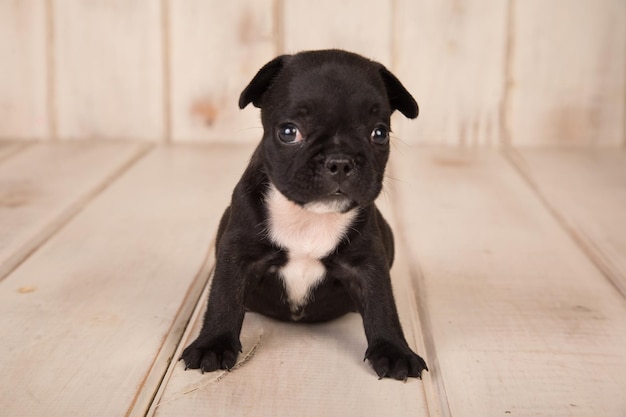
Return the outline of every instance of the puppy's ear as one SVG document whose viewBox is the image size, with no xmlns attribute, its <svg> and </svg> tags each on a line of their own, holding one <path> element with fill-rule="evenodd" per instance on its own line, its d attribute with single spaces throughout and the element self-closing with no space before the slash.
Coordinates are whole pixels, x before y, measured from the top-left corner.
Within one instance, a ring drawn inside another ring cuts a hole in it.
<svg viewBox="0 0 626 417">
<path fill-rule="evenodd" d="M 239 100 L 239 108 L 242 109 L 252 102 L 255 107 L 261 107 L 262 99 L 263 95 L 272 84 L 274 80 L 284 65 L 289 56 L 290 55 L 281 55 L 264 65 L 258 72 L 241 94 Z"/>
<path fill-rule="evenodd" d="M 416 101 L 395 76 L 389 71 L 385 67 L 381 66 L 380 72 L 385 85 L 392 110 L 399 110 L 402 114 L 408 118 L 413 119 L 417 117 L 419 112 L 419 109 Z"/>
</svg>

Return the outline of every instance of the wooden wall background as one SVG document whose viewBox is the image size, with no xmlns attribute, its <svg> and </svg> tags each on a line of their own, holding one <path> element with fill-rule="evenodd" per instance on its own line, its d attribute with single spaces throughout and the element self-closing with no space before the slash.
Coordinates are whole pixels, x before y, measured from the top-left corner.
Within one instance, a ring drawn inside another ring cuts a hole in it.
<svg viewBox="0 0 626 417">
<path fill-rule="evenodd" d="M 260 138 L 259 113 L 251 108 L 241 111 L 236 106 L 239 93 L 260 66 L 279 53 L 318 48 L 337 47 L 353 50 L 384 63 L 398 75 L 420 103 L 421 115 L 416 121 L 395 120 L 395 135 L 408 144 L 485 145 L 578 145 L 623 146 L 626 142 L 626 0 L 345 0 L 141 0 L 0 0 L 0 139 L 127 139 L 170 142 L 250 141 Z"/>
</svg>

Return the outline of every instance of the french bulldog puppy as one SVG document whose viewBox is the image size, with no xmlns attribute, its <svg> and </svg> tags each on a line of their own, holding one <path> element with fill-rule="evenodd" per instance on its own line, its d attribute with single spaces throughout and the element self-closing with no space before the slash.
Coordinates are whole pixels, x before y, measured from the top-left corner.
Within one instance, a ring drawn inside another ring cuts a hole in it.
<svg viewBox="0 0 626 417">
<path fill-rule="evenodd" d="M 368 345 L 365 355 L 378 376 L 405 380 L 409 377 L 419 377 L 427 367 L 423 359 L 409 348 L 400 325 L 392 291 L 389 270 L 395 257 L 392 231 L 374 203 L 382 188 L 386 163 L 390 152 L 390 116 L 396 109 L 409 118 L 418 117 L 418 104 L 396 77 L 382 65 L 355 54 L 339 50 L 322 50 L 279 56 L 262 67 L 240 96 L 239 107 L 243 109 L 250 103 L 261 109 L 263 136 L 234 192 L 218 228 L 216 244 L 216 265 L 201 333 L 181 354 L 186 367 L 204 372 L 232 368 L 242 347 L 239 338 L 245 311 L 257 312 L 279 320 L 309 322 L 328 321 L 353 311 L 361 314 Z"/>
</svg>

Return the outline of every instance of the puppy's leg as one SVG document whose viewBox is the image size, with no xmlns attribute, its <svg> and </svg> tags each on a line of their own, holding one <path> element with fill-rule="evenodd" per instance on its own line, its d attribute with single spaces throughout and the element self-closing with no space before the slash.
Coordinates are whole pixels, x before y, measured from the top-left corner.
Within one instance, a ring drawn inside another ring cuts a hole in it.
<svg viewBox="0 0 626 417">
<path fill-rule="evenodd" d="M 382 264 L 374 268 L 359 268 L 358 277 L 351 278 L 348 288 L 358 305 L 362 316 L 368 347 L 365 357 L 370 363 L 380 378 L 388 377 L 400 380 L 405 380 L 409 377 L 421 378 L 422 371 L 428 369 L 424 360 L 412 351 L 405 340 L 399 320 L 393 296 L 390 278 L 386 269 Z"/>
<path fill-rule="evenodd" d="M 209 372 L 219 369 L 230 369 L 235 365 L 238 354 L 242 348 L 239 338 L 245 312 L 244 307 L 245 275 L 241 263 L 237 257 L 230 255 L 227 249 L 218 254 L 216 267 L 202 328 L 198 337 L 184 351 L 180 359 L 184 360 L 187 369 L 199 369 L 203 372 Z"/>
</svg>

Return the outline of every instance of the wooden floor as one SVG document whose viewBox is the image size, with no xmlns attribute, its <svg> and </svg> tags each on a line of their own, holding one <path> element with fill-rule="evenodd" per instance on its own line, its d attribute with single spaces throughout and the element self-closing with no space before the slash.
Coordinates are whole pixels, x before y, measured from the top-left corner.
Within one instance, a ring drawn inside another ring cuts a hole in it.
<svg viewBox="0 0 626 417">
<path fill-rule="evenodd" d="M 626 417 L 626 150 L 543 150 L 411 148 L 400 143 L 393 153 L 384 194 L 379 202 L 395 230 L 399 253 L 392 275 L 401 320 L 409 343 L 426 358 L 431 370 L 422 381 L 379 380 L 363 358 L 366 346 L 360 317 L 354 314 L 324 325 L 282 324 L 254 314 L 246 315 L 242 337 L 244 351 L 234 371 L 203 374 L 187 370 L 177 360 L 182 348 L 196 334 L 213 260 L 211 244 L 219 218 L 250 153 L 251 146 L 149 146 L 140 144 L 86 142 L 46 144 L 0 143 L 0 417 L 49 416 L 447 416 L 462 417 L 509 416 Z"/>
</svg>

